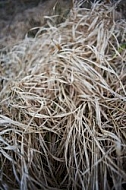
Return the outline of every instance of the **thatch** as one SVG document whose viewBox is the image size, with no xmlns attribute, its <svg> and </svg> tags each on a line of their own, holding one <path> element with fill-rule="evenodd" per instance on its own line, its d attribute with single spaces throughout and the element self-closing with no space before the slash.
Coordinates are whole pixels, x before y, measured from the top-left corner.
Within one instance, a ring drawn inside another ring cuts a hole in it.
<svg viewBox="0 0 126 190">
<path fill-rule="evenodd" d="M 4 49 L 1 53 L 1 77 L 0 108 L 0 146 L 1 188 L 6 189 L 22 189 L 20 190 L 33 189 L 52 190 L 71 189 L 75 190 L 84 189 L 98 190 L 123 189 L 126 182 L 126 95 L 126 68 L 125 64 L 126 56 L 126 20 L 114 20 L 114 7 L 110 7 L 106 5 L 101 4 L 94 6 L 91 10 L 75 8 L 71 12 L 69 18 L 60 24 L 56 25 L 53 21 L 54 17 L 49 17 L 47 28 L 41 27 L 34 38 L 26 38 L 21 42 L 9 50 Z"/>
</svg>

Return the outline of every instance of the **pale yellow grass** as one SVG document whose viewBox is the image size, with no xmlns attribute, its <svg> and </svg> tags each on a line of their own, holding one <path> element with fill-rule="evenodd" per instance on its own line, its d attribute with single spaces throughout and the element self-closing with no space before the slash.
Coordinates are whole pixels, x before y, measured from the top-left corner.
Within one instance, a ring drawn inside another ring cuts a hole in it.
<svg viewBox="0 0 126 190">
<path fill-rule="evenodd" d="M 126 183 L 126 96 L 126 68 L 125 64 L 126 56 L 126 50 L 124 46 L 126 42 L 126 22 L 123 20 L 115 21 L 113 17 L 113 9 L 107 6 L 97 5 L 92 10 L 80 9 L 73 9 L 68 19 L 57 26 L 52 22 L 54 18 L 50 17 L 48 21 L 48 28 L 41 27 L 34 38 L 26 38 L 20 43 L 16 45 L 7 52 L 1 52 L 2 70 L 1 75 L 2 83 L 0 95 L 0 154 L 1 152 L 0 163 L 1 171 L 0 178 L 1 188 L 6 189 L 19 189 L 24 190 L 28 189 L 57 190 L 69 189 L 77 190 L 81 189 L 86 190 L 108 190 L 112 189 L 119 190 L 123 190 Z"/>
</svg>

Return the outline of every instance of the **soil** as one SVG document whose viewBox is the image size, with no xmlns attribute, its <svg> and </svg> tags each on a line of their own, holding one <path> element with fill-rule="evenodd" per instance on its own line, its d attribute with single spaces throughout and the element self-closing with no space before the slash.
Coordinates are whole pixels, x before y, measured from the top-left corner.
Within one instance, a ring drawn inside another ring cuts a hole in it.
<svg viewBox="0 0 126 190">
<path fill-rule="evenodd" d="M 56 12 L 58 6 L 58 14 L 60 14 L 65 10 L 70 10 L 70 9 L 72 5 L 72 0 L 64 0 L 66 1 L 60 0 L 57 4 L 57 0 L 8 0 L 1 0 L 0 3 L 0 48 L 2 48 L 6 46 L 9 46 L 14 44 L 25 37 L 25 36 L 31 28 L 35 27 L 39 27 L 43 25 L 45 21 L 45 20 L 44 16 L 48 16 L 53 14 L 53 9 L 56 4 Z"/>
</svg>

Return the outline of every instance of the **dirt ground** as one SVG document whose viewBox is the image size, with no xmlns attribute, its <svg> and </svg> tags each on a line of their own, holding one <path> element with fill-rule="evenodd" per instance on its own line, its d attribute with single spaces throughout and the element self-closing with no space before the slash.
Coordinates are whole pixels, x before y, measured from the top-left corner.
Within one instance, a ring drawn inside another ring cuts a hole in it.
<svg viewBox="0 0 126 190">
<path fill-rule="evenodd" d="M 72 6 L 72 0 L 67 1 L 48 0 L 21 0 L 18 1 L 14 0 L 7 0 L 3 1 L 4 0 L 0 1 L 0 48 L 4 48 L 3 47 L 12 45 L 17 42 L 21 39 L 23 39 L 30 29 L 34 27 L 39 27 L 43 25 L 45 21 L 45 20 L 44 16 L 48 16 L 54 14 L 62 15 L 70 10 Z M 55 8 L 56 12 L 54 11 L 54 7 L 57 7 Z"/>
</svg>

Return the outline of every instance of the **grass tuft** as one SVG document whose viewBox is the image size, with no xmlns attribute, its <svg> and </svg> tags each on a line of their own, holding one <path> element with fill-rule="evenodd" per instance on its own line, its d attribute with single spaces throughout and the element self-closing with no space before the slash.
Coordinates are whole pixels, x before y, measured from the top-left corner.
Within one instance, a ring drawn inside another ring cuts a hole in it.
<svg viewBox="0 0 126 190">
<path fill-rule="evenodd" d="M 57 25 L 51 23 L 54 17 L 49 17 L 47 28 L 41 27 L 34 38 L 26 38 L 8 51 L 1 52 L 1 72 L 0 113 L 0 166 L 1 170 L 0 177 L 0 187 L 6 189 L 19 189 L 23 190 L 30 189 L 57 190 L 74 189 L 87 189 L 98 190 L 123 189 L 126 182 L 126 99 L 126 68 L 125 64 L 126 56 L 126 50 L 124 45 L 126 42 L 126 24 L 125 20 L 115 20 L 113 12 L 115 9 L 103 4 L 96 5 L 91 10 L 80 8 L 74 8 L 71 12 L 69 17 L 64 22 Z"/>
</svg>

